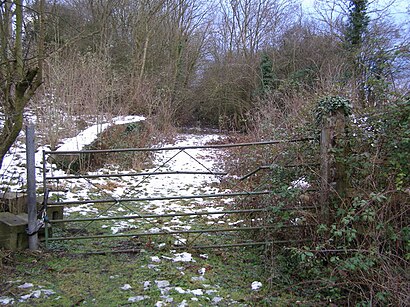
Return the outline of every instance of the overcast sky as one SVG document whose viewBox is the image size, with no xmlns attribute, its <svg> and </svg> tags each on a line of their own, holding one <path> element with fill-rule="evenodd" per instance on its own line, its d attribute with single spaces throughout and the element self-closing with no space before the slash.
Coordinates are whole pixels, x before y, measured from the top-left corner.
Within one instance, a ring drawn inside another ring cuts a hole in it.
<svg viewBox="0 0 410 307">
<path fill-rule="evenodd" d="M 409 18 L 409 13 L 410 4 L 409 0 L 377 0 L 378 4 L 379 7 L 383 7 L 390 3 L 394 2 L 394 3 L 391 7 L 391 14 L 396 18 L 402 20 L 400 21 L 404 21 L 406 20 L 410 22 Z M 314 5 L 315 0 L 301 0 L 303 7 L 309 10 L 313 11 Z"/>
</svg>

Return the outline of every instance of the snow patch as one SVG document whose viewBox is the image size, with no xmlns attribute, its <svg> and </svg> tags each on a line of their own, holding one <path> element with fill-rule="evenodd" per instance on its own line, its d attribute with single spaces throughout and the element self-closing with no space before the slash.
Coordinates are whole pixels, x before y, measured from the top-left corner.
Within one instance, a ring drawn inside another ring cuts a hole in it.
<svg viewBox="0 0 410 307">
<path fill-rule="evenodd" d="M 197 296 L 202 296 L 204 294 L 202 289 L 194 289 L 196 290 L 192 290 L 191 293 Z"/>
<path fill-rule="evenodd" d="M 187 307 L 188 305 L 186 300 L 184 300 L 177 306 L 180 307 Z"/>
<path fill-rule="evenodd" d="M 151 261 L 157 263 L 161 262 L 160 258 L 157 256 L 152 256 L 151 259 Z"/>
<path fill-rule="evenodd" d="M 192 254 L 185 252 L 179 254 L 175 254 L 175 256 L 172 260 L 174 261 L 172 262 L 197 262 L 192 258 Z"/>
<path fill-rule="evenodd" d="M 13 304 L 14 303 L 14 299 L 9 297 L 0 297 L 0 304 L 3 305 Z"/>
<path fill-rule="evenodd" d="M 158 288 L 164 288 L 169 287 L 170 284 L 169 281 L 165 280 L 156 280 L 155 282 Z"/>
<path fill-rule="evenodd" d="M 303 190 L 307 190 L 311 186 L 307 181 L 305 177 L 301 177 L 296 180 L 291 182 L 289 189 L 290 188 L 291 188 Z"/>
<path fill-rule="evenodd" d="M 144 291 L 148 290 L 151 286 L 151 282 L 149 281 L 144 281 L 143 285 L 144 289 Z"/>
<path fill-rule="evenodd" d="M 119 289 L 126 291 L 132 289 L 132 286 L 129 284 L 125 284 Z"/>
<path fill-rule="evenodd" d="M 257 291 L 262 287 L 262 283 L 258 281 L 254 281 L 253 283 L 252 281 L 251 288 L 253 291 Z"/>
<path fill-rule="evenodd" d="M 25 283 L 17 287 L 20 289 L 25 289 L 30 288 L 34 286 L 32 283 Z"/>
<path fill-rule="evenodd" d="M 78 151 L 82 150 L 85 146 L 90 145 L 97 137 L 101 133 L 105 130 L 112 125 L 117 125 L 142 121 L 146 119 L 141 116 L 120 116 L 113 119 L 111 123 L 97 124 L 90 127 L 86 129 L 79 134 L 75 137 L 63 140 L 63 144 L 56 151 Z"/>
<path fill-rule="evenodd" d="M 182 294 L 184 294 L 188 292 L 184 290 L 180 287 L 175 287 L 174 290 L 179 293 Z"/>
<path fill-rule="evenodd" d="M 136 297 L 132 297 L 128 298 L 128 302 L 133 303 L 134 303 L 145 300 L 145 299 L 149 299 L 151 297 L 147 296 L 134 296 Z"/>
</svg>

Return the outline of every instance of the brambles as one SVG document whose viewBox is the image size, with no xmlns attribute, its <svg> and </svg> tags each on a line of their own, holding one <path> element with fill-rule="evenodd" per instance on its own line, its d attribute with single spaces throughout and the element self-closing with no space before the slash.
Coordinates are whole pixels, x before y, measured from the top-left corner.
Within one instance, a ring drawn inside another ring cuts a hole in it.
<svg viewBox="0 0 410 307">
<path fill-rule="evenodd" d="M 285 166 L 293 162 L 300 164 L 314 161 L 316 143 L 296 144 L 281 146 L 268 152 L 256 150 L 246 155 L 240 154 L 229 160 L 240 161 L 242 169 L 254 169 L 257 164 L 267 164 L 266 157 L 274 162 L 268 172 L 259 174 L 248 181 L 248 191 L 257 186 L 272 189 L 272 194 L 260 201 L 247 202 L 245 206 L 272 207 L 270 211 L 254 216 L 243 217 L 247 222 L 259 225 L 268 225 L 274 228 L 255 234 L 258 239 L 267 241 L 309 239 L 309 242 L 297 243 L 288 242 L 285 247 L 273 244 L 264 256 L 270 270 L 272 283 L 276 286 L 306 298 L 311 302 L 366 305 L 370 303 L 378 305 L 404 305 L 408 299 L 406 277 L 410 256 L 410 223 L 409 164 L 410 107 L 408 99 L 391 105 L 381 110 L 371 110 L 371 114 L 353 114 L 350 101 L 340 96 L 328 96 L 321 100 L 316 110 L 316 120 L 321 123 L 323 116 L 341 109 L 346 116 L 351 116 L 346 128 L 347 134 L 332 150 L 333 160 L 344 165 L 348 180 L 348 190 L 341 196 L 333 186 L 330 190 L 330 219 L 325 221 L 317 211 L 298 210 L 300 206 L 313 205 L 319 209 L 318 195 L 292 188 L 298 180 L 306 181 L 314 188 L 318 186 L 317 167 L 291 168 Z M 297 120 L 285 130 L 288 135 L 295 131 L 308 135 L 315 135 L 314 128 L 307 128 L 299 125 Z M 281 134 L 282 128 L 272 126 L 271 138 Z M 282 228 L 296 224 L 314 225 L 310 228 Z M 347 145 L 348 151 L 336 146 Z M 296 211 L 283 211 L 284 208 L 291 208 Z"/>
</svg>

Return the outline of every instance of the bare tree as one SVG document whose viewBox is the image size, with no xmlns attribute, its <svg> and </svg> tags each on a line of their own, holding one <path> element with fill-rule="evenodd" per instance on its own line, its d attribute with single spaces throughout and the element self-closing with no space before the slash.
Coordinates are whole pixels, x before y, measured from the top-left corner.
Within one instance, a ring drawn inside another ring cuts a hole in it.
<svg viewBox="0 0 410 307">
<path fill-rule="evenodd" d="M 26 106 L 37 90 L 42 82 L 42 66 L 44 54 L 44 43 L 42 14 L 41 13 L 44 7 L 44 0 L 39 1 L 40 14 L 39 12 L 40 33 L 37 40 L 38 44 L 38 48 L 34 58 L 28 58 L 31 54 L 26 57 L 23 48 L 24 27 L 23 26 L 24 19 L 23 0 L 15 0 L 13 1 L 2 1 L 0 5 L 0 83 L 1 87 L 0 94 L 1 109 L 4 114 L 4 122 L 0 129 L 0 167 L 1 167 L 4 156 L 15 141 L 21 131 L 23 123 L 23 113 Z"/>
<path fill-rule="evenodd" d="M 295 9 L 295 1 L 271 0 L 237 0 L 235 1 L 221 1 L 220 4 L 222 15 L 220 23 L 220 33 L 224 38 L 223 40 L 228 43 L 229 50 L 239 52 L 245 56 L 254 56 L 260 49 L 268 46 L 275 42 L 275 38 L 281 33 L 287 24 L 292 21 L 292 10 Z"/>
</svg>

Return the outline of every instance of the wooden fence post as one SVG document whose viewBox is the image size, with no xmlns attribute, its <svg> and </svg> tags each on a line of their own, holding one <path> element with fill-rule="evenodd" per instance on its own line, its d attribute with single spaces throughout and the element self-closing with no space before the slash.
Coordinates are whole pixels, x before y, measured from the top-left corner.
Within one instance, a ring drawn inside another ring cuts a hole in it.
<svg viewBox="0 0 410 307">
<path fill-rule="evenodd" d="M 321 178 L 320 193 L 321 211 L 322 219 L 325 224 L 331 224 L 330 207 L 331 195 L 337 195 L 341 200 L 346 196 L 347 182 L 346 170 L 344 161 L 337 160 L 335 156 L 335 152 L 341 150 L 345 154 L 345 146 L 346 116 L 344 111 L 342 108 L 338 108 L 322 119 L 322 126 L 320 140 L 320 157 L 321 163 L 320 172 Z"/>
<path fill-rule="evenodd" d="M 36 190 L 35 162 L 35 134 L 33 125 L 28 125 L 30 126 L 26 126 L 26 156 L 27 178 L 27 193 L 28 231 L 28 241 L 30 250 L 38 250 L 37 217 Z"/>
<path fill-rule="evenodd" d="M 330 196 L 329 198 L 330 188 L 330 158 L 331 136 L 331 119 L 328 115 L 322 118 L 322 126 L 320 138 L 320 176 L 321 180 L 320 191 L 321 215 L 323 223 L 329 224 L 330 218 L 330 211 L 329 204 Z"/>
</svg>

